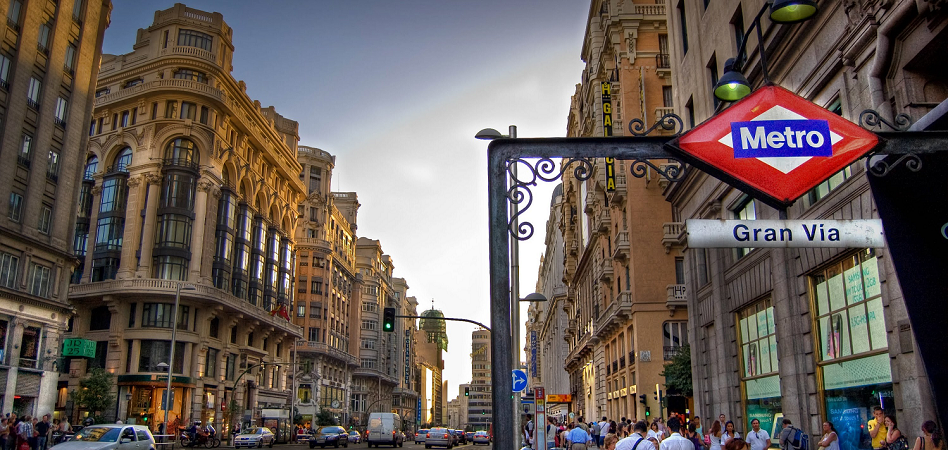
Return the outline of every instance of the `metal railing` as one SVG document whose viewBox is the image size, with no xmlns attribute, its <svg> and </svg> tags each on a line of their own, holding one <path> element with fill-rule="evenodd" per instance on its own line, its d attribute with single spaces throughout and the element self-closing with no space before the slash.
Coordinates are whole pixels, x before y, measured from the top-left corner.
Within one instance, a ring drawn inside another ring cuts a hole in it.
<svg viewBox="0 0 948 450">
<path fill-rule="evenodd" d="M 670 69 L 670 54 L 660 53 L 655 56 L 656 60 L 656 64 L 657 68 L 662 69 Z"/>
</svg>

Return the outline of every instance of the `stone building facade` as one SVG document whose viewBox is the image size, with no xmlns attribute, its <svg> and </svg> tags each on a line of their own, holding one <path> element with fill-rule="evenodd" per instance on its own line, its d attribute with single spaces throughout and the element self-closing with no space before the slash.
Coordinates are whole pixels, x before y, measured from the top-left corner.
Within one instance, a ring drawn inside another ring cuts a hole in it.
<svg viewBox="0 0 948 450">
<path fill-rule="evenodd" d="M 821 422 L 834 422 L 843 448 L 865 448 L 865 423 L 877 405 L 898 419 L 899 428 L 913 438 L 923 421 L 935 418 L 928 378 L 917 354 L 899 283 L 887 249 L 742 248 L 732 249 L 686 249 L 683 272 L 687 291 L 696 414 L 705 417 L 725 413 L 744 432 L 755 417 L 769 431 L 783 416 L 813 435 L 821 435 Z M 830 0 L 819 2 L 819 13 L 801 25 L 779 25 L 762 18 L 763 46 L 751 32 L 744 73 L 755 87 L 762 85 L 761 49 L 766 50 L 771 81 L 851 121 L 858 122 L 861 110 L 874 109 L 887 119 L 903 113 L 919 120 L 948 97 L 942 57 L 948 20 L 933 4 L 899 0 L 887 2 L 851 2 Z M 722 106 L 713 98 L 711 86 L 724 71 L 724 62 L 737 54 L 741 38 L 764 2 L 721 1 L 713 3 L 685 0 L 669 5 L 668 17 L 675 107 L 689 128 L 712 117 Z M 691 219 L 777 219 L 782 213 L 695 169 L 665 191 L 676 221 Z M 804 195 L 784 213 L 790 219 L 878 219 L 864 164 L 860 160 Z"/>
<path fill-rule="evenodd" d="M 467 402 L 467 426 L 474 430 L 488 430 L 492 421 L 492 392 L 490 372 L 491 359 L 490 342 L 490 332 L 483 329 L 476 329 L 472 334 L 471 362 L 472 366 L 472 380 L 469 387 L 469 396 Z"/>
<path fill-rule="evenodd" d="M 359 362 L 360 328 L 354 325 L 359 323 L 360 313 L 359 296 L 362 286 L 355 270 L 355 244 L 359 203 L 355 192 L 331 192 L 332 175 L 336 157 L 320 149 L 299 145 L 297 158 L 302 166 L 301 180 L 307 189 L 307 196 L 299 206 L 298 212 L 301 219 L 296 229 L 296 299 L 293 322 L 303 328 L 303 339 L 297 342 L 297 360 L 299 364 L 296 403 L 304 424 L 312 425 L 314 416 L 324 410 L 331 411 L 340 423 L 348 423 L 352 375 Z"/>
<path fill-rule="evenodd" d="M 291 386 L 287 380 L 293 343 L 304 335 L 300 327 L 289 322 L 294 298 L 294 232 L 299 221 L 297 206 L 306 194 L 297 157 L 298 124 L 248 98 L 245 83 L 232 78 L 233 32 L 220 15 L 177 5 L 155 13 L 154 23 L 139 31 L 131 54 L 103 56 L 92 118 L 86 129 L 90 137 L 84 164 L 73 250 L 81 260 L 74 272 L 68 295 L 77 312 L 65 335 L 95 342 L 95 358 L 72 358 L 60 382 L 61 389 L 74 390 L 90 368 L 98 366 L 116 375 L 117 409 L 106 414 L 139 423 L 158 424 L 169 409 L 171 421 L 201 420 L 217 424 L 260 423 L 264 410 L 286 408 Z M 161 365 L 171 365 L 173 398 L 170 406 L 162 404 L 167 378 Z M 74 421 L 84 413 L 71 405 L 61 405 Z M 175 318 L 176 293 L 180 291 L 180 308 Z M 168 361 L 175 329 L 174 359 Z"/>
<path fill-rule="evenodd" d="M 0 155 L 0 233 L 0 411 L 35 415 L 51 413 L 66 397 L 57 385 L 57 372 L 65 368 L 60 358 L 67 321 L 74 311 L 67 300 L 69 278 L 76 260 L 72 248 L 73 224 L 87 146 L 86 128 L 91 114 L 104 34 L 112 6 L 109 0 L 63 0 L 55 2 L 13 0 L 0 4 L 0 11 L 7 19 L 0 40 L 0 113 L 2 117 Z"/>
</svg>

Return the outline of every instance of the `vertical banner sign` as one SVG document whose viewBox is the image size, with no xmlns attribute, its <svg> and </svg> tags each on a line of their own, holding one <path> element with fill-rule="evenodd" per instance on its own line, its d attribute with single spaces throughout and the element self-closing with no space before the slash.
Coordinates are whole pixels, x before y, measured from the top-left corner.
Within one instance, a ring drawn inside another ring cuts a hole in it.
<svg viewBox="0 0 948 450">
<path fill-rule="evenodd" d="M 405 365 L 404 374 L 405 388 L 410 390 L 411 386 L 411 329 L 405 329 Z"/>
<path fill-rule="evenodd" d="M 534 395 L 535 401 L 535 420 L 534 425 L 535 433 L 535 437 L 534 441 L 536 450 L 547 450 L 547 443 L 548 439 L 546 435 L 546 430 L 547 426 L 545 414 L 545 389 L 542 387 L 536 387 Z"/>
<path fill-rule="evenodd" d="M 612 130 L 613 126 L 612 115 L 611 90 L 611 82 L 601 82 L 602 120 L 603 118 L 603 136 L 608 137 L 612 136 Z"/>
<path fill-rule="evenodd" d="M 605 158 L 606 168 L 606 188 L 607 192 L 614 192 L 616 189 L 615 162 L 615 158 L 607 157 Z"/>
<path fill-rule="evenodd" d="M 530 376 L 536 378 L 538 375 L 537 370 L 537 366 L 538 340 L 536 331 L 531 331 L 530 337 L 531 351 L 531 357 Z"/>
</svg>

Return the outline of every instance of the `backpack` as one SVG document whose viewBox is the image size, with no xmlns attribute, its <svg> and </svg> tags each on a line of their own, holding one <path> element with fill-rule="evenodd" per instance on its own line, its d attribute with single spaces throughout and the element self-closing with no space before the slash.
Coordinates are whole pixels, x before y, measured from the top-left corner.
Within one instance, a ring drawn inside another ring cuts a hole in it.
<svg viewBox="0 0 948 450">
<path fill-rule="evenodd" d="M 790 449 L 795 450 L 809 450 L 809 439 L 808 435 L 801 430 L 797 428 L 791 426 L 791 431 L 787 439 Z"/>
</svg>

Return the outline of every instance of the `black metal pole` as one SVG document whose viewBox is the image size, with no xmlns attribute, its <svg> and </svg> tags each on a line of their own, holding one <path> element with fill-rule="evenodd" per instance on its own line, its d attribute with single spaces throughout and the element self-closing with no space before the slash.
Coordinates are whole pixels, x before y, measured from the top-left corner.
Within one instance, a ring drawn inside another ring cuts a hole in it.
<svg viewBox="0 0 948 450">
<path fill-rule="evenodd" d="M 490 331 L 491 331 L 491 328 L 479 322 L 467 319 L 460 318 L 438 317 L 411 316 L 404 315 L 397 315 L 394 317 L 399 318 L 422 319 L 437 320 L 454 321 L 465 322 L 477 325 Z"/>
<path fill-rule="evenodd" d="M 499 139 L 491 142 L 488 153 L 489 229 L 490 294 L 490 322 L 492 327 L 491 356 L 492 421 L 493 426 L 494 448 L 498 450 L 514 450 L 515 437 L 513 411 L 511 363 L 511 343 L 510 269 L 509 265 L 510 259 L 508 231 L 508 215 L 506 199 L 507 159 L 503 152 L 491 151 L 499 141 L 516 141 L 516 139 Z"/>
</svg>

